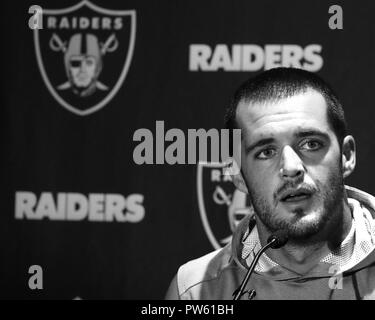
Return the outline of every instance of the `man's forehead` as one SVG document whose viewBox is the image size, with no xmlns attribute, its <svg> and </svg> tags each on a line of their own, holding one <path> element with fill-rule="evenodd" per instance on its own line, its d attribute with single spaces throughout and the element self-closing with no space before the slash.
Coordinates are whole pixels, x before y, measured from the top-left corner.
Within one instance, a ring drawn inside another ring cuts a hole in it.
<svg viewBox="0 0 375 320">
<path fill-rule="evenodd" d="M 294 96 L 274 101 L 256 103 L 251 103 L 244 101 L 240 102 L 236 111 L 236 121 L 241 129 L 249 130 L 264 127 L 276 127 L 300 125 L 303 123 L 307 123 L 309 125 L 317 125 L 322 127 L 328 127 L 327 108 L 326 102 L 323 96 L 318 92 L 314 90 L 308 90 L 308 91 L 294 95 Z"/>
</svg>

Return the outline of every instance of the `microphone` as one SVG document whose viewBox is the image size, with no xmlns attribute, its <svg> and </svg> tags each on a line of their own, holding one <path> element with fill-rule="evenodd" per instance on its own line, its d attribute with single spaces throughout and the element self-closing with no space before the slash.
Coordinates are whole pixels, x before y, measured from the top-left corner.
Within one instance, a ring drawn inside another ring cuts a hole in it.
<svg viewBox="0 0 375 320">
<path fill-rule="evenodd" d="M 244 290 L 250 278 L 261 255 L 269 248 L 276 249 L 280 248 L 286 244 L 288 240 L 288 236 L 286 230 L 278 230 L 267 239 L 267 244 L 260 249 L 255 256 L 240 286 L 233 293 L 233 300 L 237 300 L 245 294 Z M 252 290 L 248 293 L 250 294 L 249 299 L 252 299 L 255 295 L 255 290 Z"/>
<path fill-rule="evenodd" d="M 280 248 L 286 244 L 288 240 L 288 236 L 286 231 L 284 230 L 278 230 L 268 238 L 267 243 L 271 243 L 271 246 L 269 246 L 273 249 L 277 249 Z"/>
</svg>

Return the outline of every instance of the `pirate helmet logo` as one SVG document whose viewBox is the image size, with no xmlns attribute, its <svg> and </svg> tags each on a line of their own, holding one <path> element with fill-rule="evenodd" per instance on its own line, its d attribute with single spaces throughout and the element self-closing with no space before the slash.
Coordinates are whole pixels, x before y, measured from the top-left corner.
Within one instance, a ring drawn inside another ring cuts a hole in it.
<svg viewBox="0 0 375 320">
<path fill-rule="evenodd" d="M 58 86 L 58 90 L 63 90 L 72 89 L 75 94 L 84 97 L 93 94 L 96 89 L 107 91 L 108 87 L 99 81 L 98 78 L 101 72 L 103 64 L 103 56 L 108 52 L 112 52 L 116 50 L 118 46 L 118 41 L 114 33 L 112 34 L 104 44 L 99 42 L 97 37 L 92 34 L 74 34 L 70 39 L 68 45 L 60 39 L 60 37 L 55 33 L 51 36 L 50 45 L 51 49 L 55 51 L 62 51 L 64 54 L 64 65 L 68 81 Z"/>
<path fill-rule="evenodd" d="M 199 162 L 197 170 L 197 182 L 198 202 L 201 220 L 209 241 L 215 249 L 219 249 L 231 241 L 233 231 L 235 230 L 241 220 L 247 215 L 252 215 L 254 212 L 248 196 L 244 193 L 235 188 L 229 176 L 222 173 L 227 164 L 223 163 L 213 163 Z"/>
<path fill-rule="evenodd" d="M 65 108 L 79 115 L 88 115 L 104 107 L 114 96 L 122 85 L 129 68 L 134 48 L 135 34 L 135 10 L 110 10 L 99 7 L 88 1 L 83 1 L 72 7 L 56 10 L 43 9 L 43 16 L 45 28 L 40 30 L 34 28 L 34 42 L 38 64 L 44 81 L 53 97 Z"/>
</svg>

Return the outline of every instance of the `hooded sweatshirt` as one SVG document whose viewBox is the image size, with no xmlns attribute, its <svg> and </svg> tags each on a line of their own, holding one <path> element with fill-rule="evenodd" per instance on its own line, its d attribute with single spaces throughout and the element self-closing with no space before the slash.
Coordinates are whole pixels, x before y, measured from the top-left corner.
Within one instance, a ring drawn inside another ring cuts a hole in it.
<svg viewBox="0 0 375 320">
<path fill-rule="evenodd" d="M 306 274 L 298 274 L 281 266 L 269 258 L 266 253 L 262 255 L 245 289 L 246 293 L 240 299 L 273 299 L 292 300 L 307 299 L 322 300 L 375 299 L 375 198 L 369 194 L 349 186 L 345 186 L 352 215 L 352 228 L 338 249 L 324 257 Z M 180 267 L 174 280 L 175 284 L 170 287 L 174 287 L 176 292 L 174 298 L 186 300 L 215 300 L 220 299 L 231 300 L 233 293 L 240 285 L 252 260 L 260 248 L 260 243 L 254 217 L 249 215 L 242 220 L 233 235 L 232 242 L 222 248 L 197 259 L 188 262 Z M 251 290 L 255 290 L 255 294 L 250 295 Z"/>
</svg>

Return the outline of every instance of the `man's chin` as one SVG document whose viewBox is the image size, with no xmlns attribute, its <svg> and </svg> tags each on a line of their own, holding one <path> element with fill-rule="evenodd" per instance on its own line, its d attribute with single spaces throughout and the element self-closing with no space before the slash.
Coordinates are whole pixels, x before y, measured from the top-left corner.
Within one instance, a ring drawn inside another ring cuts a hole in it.
<svg viewBox="0 0 375 320">
<path fill-rule="evenodd" d="M 78 82 L 76 81 L 75 85 L 77 88 L 84 89 L 88 87 L 90 83 L 91 82 Z"/>
<path fill-rule="evenodd" d="M 321 216 L 315 215 L 317 214 L 304 212 L 305 213 L 298 213 L 293 220 L 285 224 L 285 226 L 291 240 L 297 240 L 301 241 L 305 240 L 305 241 L 310 239 L 319 233 L 324 229 L 325 221 Z"/>
<path fill-rule="evenodd" d="M 296 208 L 291 211 L 284 211 L 276 216 L 283 217 L 282 221 L 281 219 L 277 222 L 273 223 L 273 229 L 282 229 L 286 231 L 289 235 L 290 239 L 307 239 L 317 234 L 323 229 L 325 224 L 325 220 L 323 216 L 321 211 L 311 210 L 306 210 L 302 208 Z"/>
</svg>

